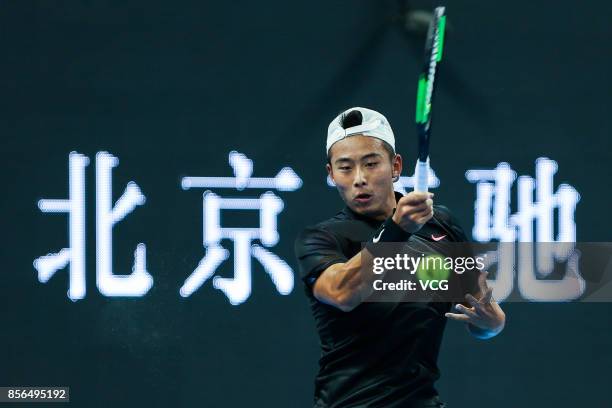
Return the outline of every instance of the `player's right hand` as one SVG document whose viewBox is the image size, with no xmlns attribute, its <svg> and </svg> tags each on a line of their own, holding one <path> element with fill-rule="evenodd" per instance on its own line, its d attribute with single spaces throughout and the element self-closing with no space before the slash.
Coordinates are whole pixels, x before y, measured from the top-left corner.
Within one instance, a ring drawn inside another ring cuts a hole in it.
<svg viewBox="0 0 612 408">
<path fill-rule="evenodd" d="M 400 199 L 397 204 L 396 210 L 392 217 L 393 221 L 406 231 L 410 233 L 414 233 L 421 229 L 422 226 L 433 217 L 434 212 L 433 207 L 433 193 L 415 192 L 414 191 L 409 193 Z"/>
</svg>

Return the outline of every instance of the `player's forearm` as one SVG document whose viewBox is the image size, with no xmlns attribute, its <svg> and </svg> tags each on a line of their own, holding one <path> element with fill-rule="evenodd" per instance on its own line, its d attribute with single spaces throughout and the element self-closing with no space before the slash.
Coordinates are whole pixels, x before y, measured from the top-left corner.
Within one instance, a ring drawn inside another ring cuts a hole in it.
<svg viewBox="0 0 612 408">
<path fill-rule="evenodd" d="M 371 268 L 364 268 L 363 265 L 372 265 L 372 254 L 377 252 L 376 245 L 388 242 L 406 242 L 414 231 L 415 232 L 431 218 L 433 213 L 431 194 L 414 192 L 398 200 L 398 210 L 383 223 L 364 249 L 345 263 L 333 265 L 326 270 L 315 283 L 314 291 L 315 297 L 323 302 L 331 304 L 344 311 L 351 311 L 371 295 L 374 291 L 373 282 L 382 278 L 384 274 L 374 274 Z"/>
<path fill-rule="evenodd" d="M 372 257 L 367 251 L 363 250 L 357 254 L 345 263 L 333 265 L 320 276 L 315 285 L 315 296 L 325 302 L 333 305 L 343 311 L 351 311 L 369 297 L 373 291 L 373 280 L 380 279 L 381 275 L 375 275 L 372 271 L 362 267 L 363 262 L 367 262 L 367 257 Z"/>
</svg>

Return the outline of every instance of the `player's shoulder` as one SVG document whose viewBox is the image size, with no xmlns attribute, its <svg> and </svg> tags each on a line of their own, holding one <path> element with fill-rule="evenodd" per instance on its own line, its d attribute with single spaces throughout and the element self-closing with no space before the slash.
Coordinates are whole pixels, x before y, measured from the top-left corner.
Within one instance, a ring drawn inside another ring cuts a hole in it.
<svg viewBox="0 0 612 408">
<path fill-rule="evenodd" d="M 333 232 L 333 230 L 344 224 L 348 222 L 354 221 L 346 211 L 346 210 L 339 211 L 333 216 L 329 218 L 308 226 L 303 229 L 301 233 L 306 233 L 316 231 L 322 231 Z"/>
<path fill-rule="evenodd" d="M 316 241 L 323 239 L 327 240 L 334 239 L 334 231 L 339 224 L 347 221 L 347 217 L 342 210 L 332 217 L 327 219 L 305 227 L 298 234 L 295 242 L 296 246 L 303 245 L 309 242 Z"/>
<path fill-rule="evenodd" d="M 464 242 L 469 240 L 458 219 L 449 208 L 443 205 L 434 205 L 434 218 L 446 228 L 447 230 L 452 231 L 455 238 L 458 241 Z"/>
<path fill-rule="evenodd" d="M 456 219 L 451 211 L 447 206 L 437 204 L 433 206 L 435 215 L 438 219 L 448 223 L 455 223 Z"/>
</svg>

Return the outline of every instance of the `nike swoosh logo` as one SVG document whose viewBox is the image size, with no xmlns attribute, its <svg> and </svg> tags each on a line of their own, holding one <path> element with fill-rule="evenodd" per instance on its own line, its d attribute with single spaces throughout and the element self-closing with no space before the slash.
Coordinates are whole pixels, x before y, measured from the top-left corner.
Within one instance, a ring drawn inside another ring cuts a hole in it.
<svg viewBox="0 0 612 408">
<path fill-rule="evenodd" d="M 439 241 L 445 238 L 446 236 L 447 235 L 442 235 L 438 237 L 437 237 L 432 234 L 431 237 L 434 241 Z"/>
<path fill-rule="evenodd" d="M 373 243 L 378 243 L 379 239 L 380 241 L 381 236 L 384 231 L 384 228 L 383 228 L 378 235 L 378 236 L 372 239 Z"/>
</svg>

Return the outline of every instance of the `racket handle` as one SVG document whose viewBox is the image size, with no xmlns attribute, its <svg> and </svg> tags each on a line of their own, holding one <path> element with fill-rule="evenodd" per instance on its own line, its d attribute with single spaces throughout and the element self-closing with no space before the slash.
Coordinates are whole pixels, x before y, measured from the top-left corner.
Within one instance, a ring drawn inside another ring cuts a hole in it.
<svg viewBox="0 0 612 408">
<path fill-rule="evenodd" d="M 425 162 L 417 160 L 414 176 L 414 191 L 419 192 L 428 192 L 429 167 L 429 156 Z"/>
</svg>

